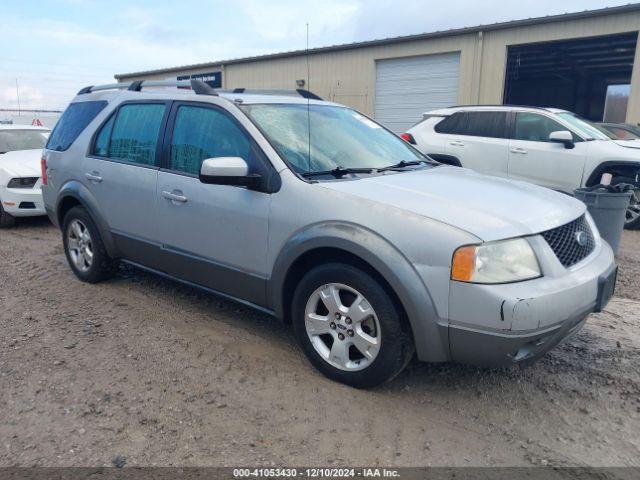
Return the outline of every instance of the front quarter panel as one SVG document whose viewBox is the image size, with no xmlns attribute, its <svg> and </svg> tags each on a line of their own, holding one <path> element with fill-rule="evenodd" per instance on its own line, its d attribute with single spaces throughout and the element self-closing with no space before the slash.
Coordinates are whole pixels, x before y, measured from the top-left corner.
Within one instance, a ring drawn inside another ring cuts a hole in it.
<svg viewBox="0 0 640 480">
<path fill-rule="evenodd" d="M 444 361 L 449 358 L 447 332 L 449 275 L 452 253 L 460 244 L 479 242 L 476 237 L 455 228 L 394 207 L 324 188 L 319 184 L 302 182 L 286 170 L 283 174 L 283 188 L 273 197 L 270 220 L 269 261 L 273 265 L 268 294 L 272 308 L 278 316 L 283 317 L 293 292 L 283 292 L 284 282 L 290 266 L 303 254 L 317 248 L 337 248 L 357 256 L 369 264 L 387 281 L 402 304 L 410 321 L 419 359 L 427 361 Z"/>
<path fill-rule="evenodd" d="M 640 149 L 629 148 L 618 145 L 612 141 L 592 141 L 586 163 L 585 171 L 582 182 L 583 186 L 591 186 L 599 183 L 603 173 L 620 171 L 621 176 L 636 178 L 635 177 L 640 171 Z"/>
</svg>

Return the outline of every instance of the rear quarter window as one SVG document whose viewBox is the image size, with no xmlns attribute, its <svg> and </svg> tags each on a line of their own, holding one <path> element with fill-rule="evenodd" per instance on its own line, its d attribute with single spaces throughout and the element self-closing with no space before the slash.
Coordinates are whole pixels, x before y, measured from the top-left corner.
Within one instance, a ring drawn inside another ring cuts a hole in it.
<svg viewBox="0 0 640 480">
<path fill-rule="evenodd" d="M 471 111 L 469 112 L 457 112 L 437 124 L 434 129 L 437 133 L 452 134 L 490 138 L 500 138 L 505 139 L 508 137 L 507 132 L 507 112 L 478 111 Z"/>
<path fill-rule="evenodd" d="M 60 118 L 50 136 L 45 148 L 56 151 L 64 151 L 68 149 L 87 126 L 107 105 L 107 101 L 89 101 L 85 102 L 77 102 L 70 104 Z"/>
</svg>

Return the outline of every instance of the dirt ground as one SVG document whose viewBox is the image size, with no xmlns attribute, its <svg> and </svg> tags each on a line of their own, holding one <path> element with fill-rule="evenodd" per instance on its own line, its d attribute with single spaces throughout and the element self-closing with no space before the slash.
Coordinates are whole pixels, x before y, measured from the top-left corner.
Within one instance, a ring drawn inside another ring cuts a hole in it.
<svg viewBox="0 0 640 480">
<path fill-rule="evenodd" d="M 457 365 L 413 364 L 392 383 L 372 391 L 359 391 L 327 380 L 310 366 L 296 345 L 289 329 L 275 320 L 235 304 L 125 266 L 117 277 L 98 286 L 79 283 L 65 263 L 59 232 L 44 219 L 21 221 L 16 228 L 0 232 L 0 466 L 111 466 L 116 458 L 127 465 L 182 466 L 310 465 L 401 466 L 640 465 L 640 232 L 625 232 L 620 259 L 621 271 L 617 294 L 603 314 L 592 315 L 581 333 L 528 369 L 483 370 Z"/>
</svg>

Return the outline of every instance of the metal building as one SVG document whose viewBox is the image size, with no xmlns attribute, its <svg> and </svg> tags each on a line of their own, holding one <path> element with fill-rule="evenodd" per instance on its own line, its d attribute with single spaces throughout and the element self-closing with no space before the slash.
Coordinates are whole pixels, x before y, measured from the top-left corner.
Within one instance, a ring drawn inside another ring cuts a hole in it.
<svg viewBox="0 0 640 480">
<path fill-rule="evenodd" d="M 422 34 L 311 49 L 308 53 L 310 76 L 307 80 L 307 54 L 304 50 L 140 72 L 114 75 L 119 82 L 147 79 L 201 78 L 223 88 L 307 88 L 324 98 L 349 105 L 377 119 L 395 131 L 403 131 L 421 118 L 423 112 L 435 108 L 460 104 L 496 104 L 507 103 L 565 108 L 593 120 L 624 121 L 640 124 L 640 3 L 623 6 Z"/>
</svg>

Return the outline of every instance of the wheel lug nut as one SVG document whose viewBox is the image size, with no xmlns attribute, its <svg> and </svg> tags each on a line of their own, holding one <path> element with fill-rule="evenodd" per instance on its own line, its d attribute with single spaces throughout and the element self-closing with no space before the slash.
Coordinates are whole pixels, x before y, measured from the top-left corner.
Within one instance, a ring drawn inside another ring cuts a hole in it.
<svg viewBox="0 0 640 480">
<path fill-rule="evenodd" d="M 345 337 L 344 334 L 340 333 L 339 332 L 338 337 L 340 340 L 344 340 Z"/>
<path fill-rule="evenodd" d="M 338 320 L 340 320 L 341 317 L 340 313 L 335 313 L 335 318 Z"/>
<path fill-rule="evenodd" d="M 330 328 L 335 330 L 336 328 L 336 324 L 333 322 L 330 323 Z"/>
<path fill-rule="evenodd" d="M 351 329 L 350 328 L 347 332 L 347 334 L 351 337 L 355 336 L 354 335 L 354 331 Z"/>
<path fill-rule="evenodd" d="M 352 321 L 348 316 L 345 321 L 346 324 L 351 324 L 352 322 Z"/>
</svg>

